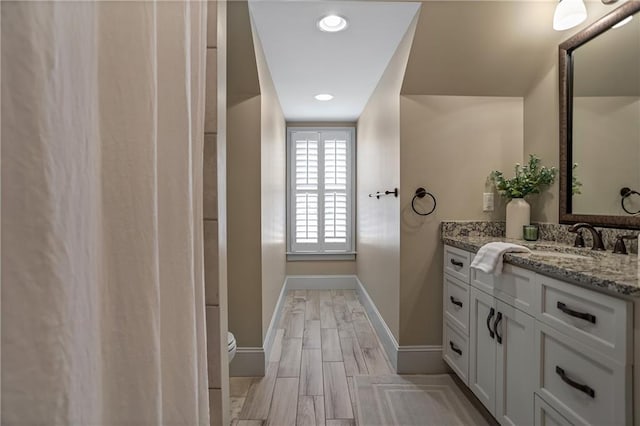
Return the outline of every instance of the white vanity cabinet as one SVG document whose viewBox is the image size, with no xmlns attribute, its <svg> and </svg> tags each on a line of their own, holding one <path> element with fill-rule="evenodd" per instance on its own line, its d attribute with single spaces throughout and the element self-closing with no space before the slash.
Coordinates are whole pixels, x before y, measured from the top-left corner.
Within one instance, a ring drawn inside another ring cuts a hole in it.
<svg viewBox="0 0 640 426">
<path fill-rule="evenodd" d="M 498 421 L 501 425 L 629 425 L 633 423 L 632 381 L 633 353 L 633 306 L 629 301 L 551 278 L 529 270 L 506 264 L 501 275 L 495 276 L 468 268 L 474 254 L 445 245 L 444 283 L 444 327 L 443 358 Z"/>
<path fill-rule="evenodd" d="M 533 394 L 535 390 L 535 353 L 532 349 L 535 339 L 535 318 L 498 299 L 472 286 L 471 290 L 470 337 L 470 362 L 468 384 L 471 390 L 502 425 L 529 425 L 533 423 Z"/>
</svg>

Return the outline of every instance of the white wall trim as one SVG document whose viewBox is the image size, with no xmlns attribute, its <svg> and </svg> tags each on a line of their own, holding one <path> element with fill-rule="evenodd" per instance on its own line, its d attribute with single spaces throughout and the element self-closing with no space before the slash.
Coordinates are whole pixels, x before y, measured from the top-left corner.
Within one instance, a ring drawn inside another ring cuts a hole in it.
<svg viewBox="0 0 640 426">
<path fill-rule="evenodd" d="M 255 377 L 264 376 L 265 372 L 265 353 L 263 347 L 238 347 L 234 358 L 229 367 L 229 372 L 230 376 L 239 377 Z"/>
<path fill-rule="evenodd" d="M 358 290 L 358 278 L 354 275 L 291 275 L 286 278 L 286 289 L 288 290 Z"/>
<path fill-rule="evenodd" d="M 398 358 L 398 343 L 393 334 L 387 325 L 361 281 L 356 277 L 355 277 L 358 287 L 357 289 L 360 301 L 364 308 L 374 328 L 389 359 L 393 367 L 397 372 Z"/>
<path fill-rule="evenodd" d="M 288 288 L 287 283 L 287 279 L 286 276 L 273 312 L 269 326 L 266 333 L 263 345 L 265 356 L 264 362 L 265 368 L 265 372 L 270 358 L 271 351 L 275 337 L 277 327 L 280 322 Z"/>
<path fill-rule="evenodd" d="M 398 363 L 397 370 L 398 374 L 436 374 L 445 373 L 449 371 L 448 367 L 442 359 L 442 345 L 423 345 L 421 346 L 400 346 L 398 349 Z"/>
</svg>

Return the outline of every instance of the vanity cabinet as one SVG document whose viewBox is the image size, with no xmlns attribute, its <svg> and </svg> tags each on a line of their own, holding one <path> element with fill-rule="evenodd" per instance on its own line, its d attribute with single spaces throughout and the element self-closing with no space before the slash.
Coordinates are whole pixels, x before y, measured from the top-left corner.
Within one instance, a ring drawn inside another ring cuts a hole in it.
<svg viewBox="0 0 640 426">
<path fill-rule="evenodd" d="M 506 264 L 501 275 L 485 274 L 469 267 L 474 254 L 453 247 L 445 246 L 444 285 L 443 358 L 483 404 L 502 425 L 630 425 L 633 421 L 632 383 L 633 351 L 633 306 L 629 301 L 551 278 L 529 270 Z"/>
<path fill-rule="evenodd" d="M 532 424 L 533 414 L 532 396 L 535 389 L 535 359 L 532 347 L 535 341 L 535 319 L 529 315 L 502 301 L 478 289 L 471 287 L 470 363 L 468 384 L 471 390 L 502 425 L 523 425 Z"/>
</svg>

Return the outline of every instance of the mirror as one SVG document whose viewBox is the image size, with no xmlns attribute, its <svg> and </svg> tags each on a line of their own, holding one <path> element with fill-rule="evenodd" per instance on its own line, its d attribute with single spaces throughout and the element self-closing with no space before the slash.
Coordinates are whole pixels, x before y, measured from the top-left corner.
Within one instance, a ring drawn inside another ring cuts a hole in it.
<svg viewBox="0 0 640 426">
<path fill-rule="evenodd" d="M 559 46 L 560 98 L 560 223 L 588 222 L 602 226 L 632 228 L 640 228 L 640 12 L 640 1 L 629 1 Z"/>
</svg>

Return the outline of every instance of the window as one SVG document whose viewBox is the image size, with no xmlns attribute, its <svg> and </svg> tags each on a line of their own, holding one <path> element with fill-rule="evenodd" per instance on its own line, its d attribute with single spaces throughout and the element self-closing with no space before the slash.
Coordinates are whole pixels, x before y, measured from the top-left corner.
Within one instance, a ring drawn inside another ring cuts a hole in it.
<svg viewBox="0 0 640 426">
<path fill-rule="evenodd" d="M 354 199 L 354 128 L 289 128 L 287 145 L 288 161 L 288 214 L 289 254 L 298 255 L 335 255 L 353 255 L 354 249 L 353 227 Z"/>
</svg>

